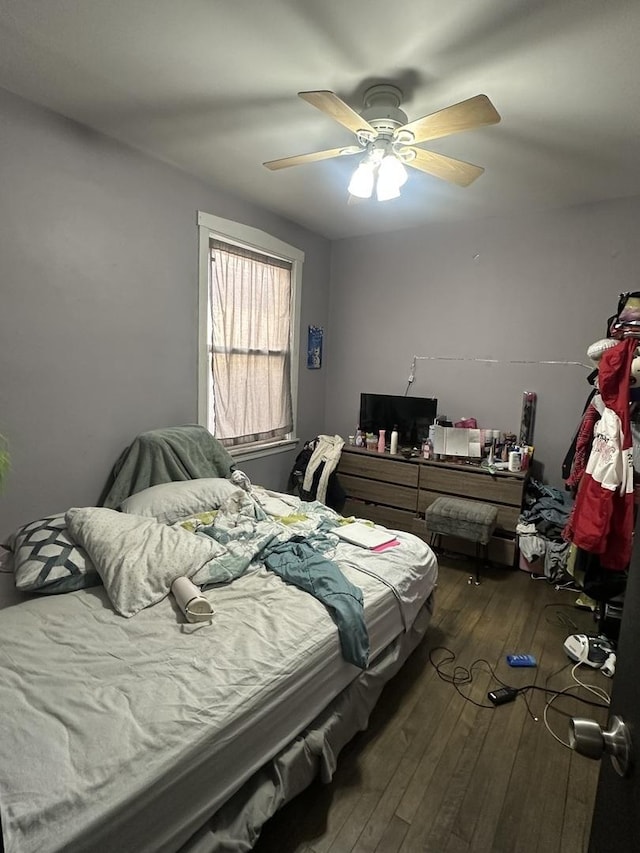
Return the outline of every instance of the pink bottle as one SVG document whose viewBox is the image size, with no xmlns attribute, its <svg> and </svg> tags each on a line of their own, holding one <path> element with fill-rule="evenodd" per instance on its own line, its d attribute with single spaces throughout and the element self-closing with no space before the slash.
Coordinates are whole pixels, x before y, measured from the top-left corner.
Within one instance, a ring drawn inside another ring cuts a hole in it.
<svg viewBox="0 0 640 853">
<path fill-rule="evenodd" d="M 379 432 L 378 445 L 377 449 L 379 453 L 385 453 L 385 435 L 386 429 L 380 429 Z"/>
</svg>

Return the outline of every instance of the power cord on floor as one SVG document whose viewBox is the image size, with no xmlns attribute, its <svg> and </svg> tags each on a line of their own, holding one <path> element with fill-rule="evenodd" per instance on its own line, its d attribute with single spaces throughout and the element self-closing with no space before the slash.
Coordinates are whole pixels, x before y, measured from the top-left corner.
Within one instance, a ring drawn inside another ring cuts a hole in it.
<svg viewBox="0 0 640 853">
<path fill-rule="evenodd" d="M 571 745 L 560 738 L 552 729 L 548 720 L 548 712 L 555 700 L 561 695 L 568 695 L 570 691 L 582 688 L 593 694 L 606 704 L 597 703 L 579 696 L 574 696 L 573 698 L 595 707 L 606 709 L 610 706 L 610 696 L 604 689 L 596 685 L 589 685 L 581 681 L 576 675 L 577 670 L 582 664 L 578 662 L 571 668 L 571 675 L 575 683 L 571 684 L 559 691 L 548 691 L 555 694 L 549 699 L 545 705 L 543 713 L 543 720 L 546 728 L 555 740 L 565 747 L 571 749 Z M 556 708 L 553 709 L 567 716 L 571 716 Z"/>
<path fill-rule="evenodd" d="M 455 663 L 456 657 L 455 653 L 447 647 L 439 646 L 430 650 L 429 659 L 440 679 L 453 685 L 460 696 L 478 707 L 492 709 L 496 705 L 479 703 L 460 691 L 460 685 L 473 684 L 473 671 L 479 664 L 485 664 L 491 676 L 504 687 L 508 686 L 499 679 L 490 663 L 485 659 L 477 659 L 467 668 L 460 665 L 454 666 L 453 671 L 447 673 L 442 667 Z M 434 661 L 434 654 L 440 651 L 447 652 L 447 657 L 438 661 Z"/>
<path fill-rule="evenodd" d="M 575 610 L 575 605 L 561 604 L 555 602 L 544 605 L 545 615 L 545 621 L 549 624 L 558 626 L 573 632 L 577 632 L 578 628 L 577 624 L 571 619 L 569 615 L 563 612 L 560 608 L 565 608 L 571 610 Z M 554 608 L 555 614 L 555 620 L 549 617 L 549 614 L 546 612 L 547 608 Z"/>
<path fill-rule="evenodd" d="M 580 681 L 575 674 L 581 664 L 577 663 L 572 667 L 571 674 L 575 683 L 559 690 L 532 684 L 516 688 L 505 683 L 497 676 L 494 667 L 485 659 L 476 659 L 467 667 L 455 665 L 451 671 L 446 671 L 443 667 L 450 667 L 455 664 L 456 654 L 446 646 L 439 646 L 429 650 L 429 659 L 440 679 L 453 685 L 460 696 L 465 700 L 480 708 L 495 709 L 497 704 L 487 704 L 478 702 L 463 693 L 460 689 L 461 685 L 472 684 L 474 669 L 483 664 L 494 679 L 503 687 L 513 691 L 513 699 L 522 696 L 529 715 L 536 723 L 539 718 L 534 715 L 527 699 L 527 692 L 532 691 L 539 691 L 552 696 L 545 704 L 543 719 L 545 726 L 551 735 L 564 746 L 571 747 L 554 733 L 548 722 L 548 710 L 560 695 L 568 695 L 569 691 L 581 688 L 585 689 L 599 698 L 602 702 L 596 702 L 581 696 L 572 696 L 576 700 L 593 707 L 607 709 L 610 702 L 609 696 L 603 689 L 594 685 L 588 685 Z M 548 677 L 546 684 L 554 677 L 567 668 L 568 664 Z M 438 660 L 434 660 L 436 652 L 446 652 L 445 656 Z M 553 708 L 560 713 L 565 713 L 557 709 Z"/>
</svg>

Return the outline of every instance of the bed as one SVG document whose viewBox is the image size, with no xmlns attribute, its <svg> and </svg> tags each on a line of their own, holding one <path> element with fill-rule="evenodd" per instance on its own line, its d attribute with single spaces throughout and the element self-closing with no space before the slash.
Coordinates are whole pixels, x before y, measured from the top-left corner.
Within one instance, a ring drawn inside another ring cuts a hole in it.
<svg viewBox="0 0 640 853">
<path fill-rule="evenodd" d="M 433 605 L 438 565 L 431 549 L 416 537 L 397 531 L 395 545 L 377 552 L 342 541 L 334 530 L 347 521 L 323 505 L 255 487 L 241 488 L 226 478 L 198 478 L 192 481 L 152 486 L 131 496 L 118 508 L 76 508 L 34 523 L 12 537 L 0 564 L 0 812 L 5 853 L 40 851 L 154 851 L 238 851 L 251 849 L 265 820 L 318 776 L 330 780 L 341 748 L 366 722 L 384 684 L 396 673 L 426 631 Z M 347 597 L 359 598 L 366 639 L 364 666 L 348 654 L 352 613 L 341 624 L 331 606 L 333 588 L 321 598 L 279 573 L 269 561 L 275 549 L 310 544 L 323 561 L 339 567 Z M 169 591 L 172 578 L 189 575 L 215 611 L 207 622 L 188 623 Z M 43 537 L 64 545 L 64 559 L 46 578 L 49 588 L 42 589 L 44 570 L 34 571 L 34 542 Z"/>
</svg>

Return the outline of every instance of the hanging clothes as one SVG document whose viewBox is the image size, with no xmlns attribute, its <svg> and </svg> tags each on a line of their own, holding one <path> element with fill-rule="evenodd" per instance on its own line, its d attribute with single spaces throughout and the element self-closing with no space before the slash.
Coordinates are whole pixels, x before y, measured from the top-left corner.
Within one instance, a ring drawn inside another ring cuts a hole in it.
<svg viewBox="0 0 640 853">
<path fill-rule="evenodd" d="M 599 556 L 602 567 L 611 571 L 625 571 L 631 556 L 633 526 L 633 464 L 629 409 L 630 370 L 638 342 L 631 337 L 603 353 L 599 367 L 599 389 L 605 408 L 595 427 L 593 445 L 585 471 L 581 479 L 574 510 L 567 531 L 567 538 L 579 548 Z"/>
<path fill-rule="evenodd" d="M 592 448 L 596 423 L 599 421 L 604 412 L 605 406 L 600 395 L 595 394 L 586 408 L 576 435 L 570 471 L 566 480 L 566 487 L 575 494 L 585 471 Z"/>
<path fill-rule="evenodd" d="M 322 466 L 316 491 L 316 499 L 321 502 L 326 503 L 329 478 L 337 466 L 340 459 L 342 449 L 345 441 L 337 434 L 333 436 L 325 435 L 319 435 L 316 445 L 305 471 L 303 486 L 304 491 L 310 493 L 314 484 L 314 473 Z"/>
</svg>

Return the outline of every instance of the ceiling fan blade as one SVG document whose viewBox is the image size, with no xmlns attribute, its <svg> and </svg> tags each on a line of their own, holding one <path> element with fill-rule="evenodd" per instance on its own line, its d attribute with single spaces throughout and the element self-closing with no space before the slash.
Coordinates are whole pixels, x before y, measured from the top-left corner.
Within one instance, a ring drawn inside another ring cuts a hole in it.
<svg viewBox="0 0 640 853">
<path fill-rule="evenodd" d="M 412 149 L 416 155 L 414 159 L 404 161 L 406 165 L 440 178 L 454 183 L 462 187 L 468 186 L 484 172 L 484 168 L 442 155 L 434 152 L 417 149 Z"/>
<path fill-rule="evenodd" d="M 350 155 L 358 153 L 364 153 L 363 148 L 356 146 L 336 148 L 283 158 L 263 163 L 264 166 L 271 170 L 277 170 L 289 167 L 323 160 L 341 156 Z"/>
<path fill-rule="evenodd" d="M 363 118 L 336 95 L 332 92 L 325 90 L 320 91 L 298 92 L 300 97 L 348 129 L 355 133 L 361 130 L 365 130 L 377 137 L 377 131 Z"/>
<path fill-rule="evenodd" d="M 409 131 L 413 136 L 412 143 L 418 143 L 454 134 L 486 125 L 494 124 L 500 122 L 500 116 L 487 96 L 481 94 L 408 123 L 396 130 L 394 135 L 397 139 L 403 131 Z"/>
</svg>

